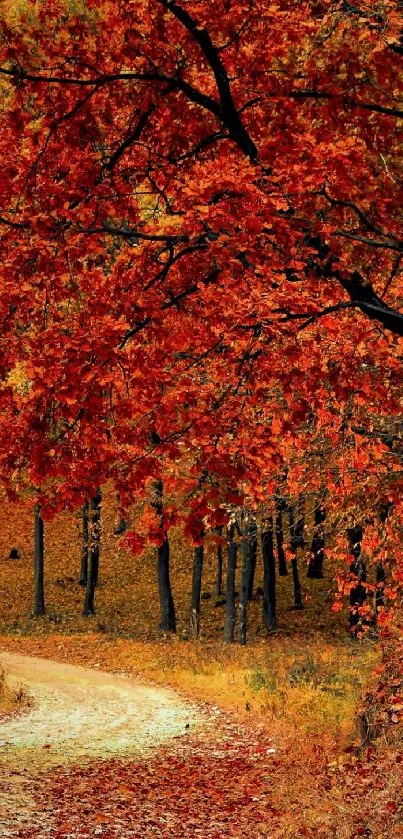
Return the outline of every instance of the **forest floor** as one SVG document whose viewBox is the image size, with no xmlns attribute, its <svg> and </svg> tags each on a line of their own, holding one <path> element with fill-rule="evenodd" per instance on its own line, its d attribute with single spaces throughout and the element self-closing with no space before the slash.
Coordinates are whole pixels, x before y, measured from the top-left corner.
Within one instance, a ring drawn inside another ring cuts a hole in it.
<svg viewBox="0 0 403 839">
<path fill-rule="evenodd" d="M 105 839 L 218 839 L 225 836 L 229 839 L 290 839 L 295 836 L 325 839 L 356 839 L 360 836 L 387 839 L 403 836 L 403 809 L 400 802 L 403 777 L 403 749 L 382 744 L 361 749 L 356 741 L 331 749 L 330 732 L 312 736 L 285 723 L 268 725 L 267 715 L 244 710 L 243 716 L 207 702 L 196 703 L 160 687 L 149 688 L 126 675 L 132 669 L 142 672 L 140 652 L 148 646 L 126 643 L 126 668 L 122 668 L 122 653 L 116 640 L 89 637 L 50 637 L 0 640 L 1 658 L 14 684 L 26 684 L 35 704 L 27 715 L 0 725 L 0 836 L 14 839 L 82 839 L 99 836 Z M 68 664 L 6 652 L 19 646 L 27 652 L 43 655 L 51 651 Z M 71 661 L 90 661 L 91 668 L 72 665 Z M 118 663 L 120 673 L 114 676 L 100 668 L 116 669 Z"/>
</svg>

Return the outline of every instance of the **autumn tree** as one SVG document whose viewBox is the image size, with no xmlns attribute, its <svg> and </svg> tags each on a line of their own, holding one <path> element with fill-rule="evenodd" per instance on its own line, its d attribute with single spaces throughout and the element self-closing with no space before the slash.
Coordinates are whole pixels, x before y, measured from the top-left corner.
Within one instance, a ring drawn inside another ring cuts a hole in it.
<svg viewBox="0 0 403 839">
<path fill-rule="evenodd" d="M 385 477 L 395 455 L 381 441 L 353 431 L 358 426 L 371 434 L 371 417 L 394 416 L 400 412 L 401 260 L 403 245 L 401 230 L 402 15 L 399 2 L 358 0 L 354 7 L 343 2 L 236 0 L 218 6 L 210 0 L 139 0 L 135 14 L 130 3 L 91 0 L 71 8 L 61 0 L 39 0 L 21 15 L 8 5 L 1 21 L 2 181 L 0 196 L 0 370 L 0 469 L 3 482 L 43 486 L 43 510 L 50 514 L 63 505 L 76 508 L 96 493 L 103 480 L 112 480 L 124 511 L 135 501 L 144 504 L 144 519 L 131 543 L 138 552 L 157 529 L 166 558 L 166 518 L 186 520 L 191 539 L 202 517 L 206 529 L 223 524 L 223 510 L 248 498 L 263 503 L 283 465 L 310 449 L 315 438 L 332 448 L 331 468 L 320 480 L 338 495 L 354 491 L 353 479 L 344 480 L 347 453 L 370 482 L 377 471 L 377 501 L 399 501 L 401 476 Z M 146 508 L 159 481 L 163 483 L 164 497 L 176 499 L 159 529 Z M 300 492 L 301 471 L 288 474 L 291 495 Z M 26 386 L 15 385 L 15 370 L 22 375 Z"/>
</svg>

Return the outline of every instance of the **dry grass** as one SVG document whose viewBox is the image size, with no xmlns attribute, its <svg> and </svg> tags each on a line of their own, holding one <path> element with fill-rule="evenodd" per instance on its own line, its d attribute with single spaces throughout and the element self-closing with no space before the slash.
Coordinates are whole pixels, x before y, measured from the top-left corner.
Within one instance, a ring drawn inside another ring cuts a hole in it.
<svg viewBox="0 0 403 839">
<path fill-rule="evenodd" d="M 23 713 L 32 707 L 32 702 L 28 692 L 24 686 L 13 688 L 8 684 L 6 675 L 2 667 L 0 667 L 0 722 L 13 715 Z"/>
<path fill-rule="evenodd" d="M 330 749 L 343 747 L 356 732 L 355 708 L 377 660 L 377 651 L 370 645 L 349 645 L 345 648 L 329 644 L 325 645 L 318 639 L 305 643 L 298 639 L 291 644 L 289 638 L 279 638 L 244 648 L 214 643 L 191 643 L 172 638 L 141 642 L 128 639 L 109 638 L 92 633 L 85 635 L 58 635 L 14 638 L 6 635 L 0 638 L 0 648 L 92 666 L 96 665 L 115 672 L 126 672 L 152 683 L 170 686 L 199 701 L 214 704 L 241 717 L 264 725 L 272 735 L 292 740 L 297 736 L 320 738 Z"/>
</svg>

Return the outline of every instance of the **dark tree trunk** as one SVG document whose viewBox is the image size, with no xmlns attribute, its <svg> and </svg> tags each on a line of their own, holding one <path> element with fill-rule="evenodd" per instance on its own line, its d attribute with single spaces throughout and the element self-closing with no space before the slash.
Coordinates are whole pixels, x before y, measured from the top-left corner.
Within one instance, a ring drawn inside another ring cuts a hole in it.
<svg viewBox="0 0 403 839">
<path fill-rule="evenodd" d="M 359 610 L 364 604 L 366 599 L 366 566 L 361 553 L 361 544 L 363 536 L 362 526 L 356 525 L 348 530 L 348 536 L 351 554 L 353 555 L 354 559 L 350 566 L 350 573 L 352 585 L 350 592 L 350 617 L 349 621 L 351 633 L 355 637 L 358 635 L 362 627 L 362 620 Z"/>
<path fill-rule="evenodd" d="M 248 526 L 248 543 L 249 565 L 248 597 L 249 602 L 253 599 L 254 584 L 257 561 L 257 525 L 256 521 L 251 521 Z"/>
<path fill-rule="evenodd" d="M 324 524 L 326 517 L 326 511 L 322 504 L 316 504 L 314 515 L 314 530 L 311 548 L 311 555 L 308 567 L 307 576 L 310 578 L 318 579 L 323 578 L 323 569 L 324 555 L 325 539 Z"/>
<path fill-rule="evenodd" d="M 235 528 L 232 524 L 228 531 L 228 557 L 227 572 L 226 595 L 226 611 L 225 640 L 228 644 L 234 642 L 235 620 L 235 582 L 237 558 L 237 545 L 234 539 Z"/>
<path fill-rule="evenodd" d="M 241 547 L 242 553 L 242 561 L 241 588 L 239 602 L 239 621 L 238 640 L 240 644 L 245 645 L 247 638 L 247 619 L 248 599 L 251 571 L 251 563 L 250 546 L 248 542 L 248 535 L 246 531 L 243 535 Z"/>
<path fill-rule="evenodd" d="M 95 588 L 98 582 L 99 564 L 101 525 L 101 492 L 99 491 L 91 500 L 89 511 L 89 545 L 88 560 L 87 583 L 85 593 L 83 609 L 82 615 L 86 617 L 95 614 L 94 600 L 95 594 Z"/>
<path fill-rule="evenodd" d="M 170 579 L 170 552 L 168 536 L 166 534 L 163 544 L 157 547 L 157 574 L 160 604 L 160 620 L 159 629 L 176 633 L 176 617 Z"/>
<path fill-rule="evenodd" d="M 204 554 L 204 549 L 203 544 L 194 548 L 193 570 L 192 585 L 192 596 L 190 622 L 190 633 L 192 637 L 198 638 L 200 631 L 200 609 L 201 593 L 202 577 Z"/>
<path fill-rule="evenodd" d="M 220 597 L 223 593 L 222 580 L 223 582 L 223 549 L 222 544 L 217 544 L 217 555 L 216 553 L 217 561 L 216 571 L 215 594 L 216 597 Z M 221 526 L 217 528 L 217 532 L 219 536 L 222 536 L 223 531 L 223 527 Z"/>
<path fill-rule="evenodd" d="M 263 577 L 263 624 L 269 630 L 275 629 L 276 624 L 276 599 L 275 576 L 275 563 L 273 539 L 273 519 L 271 516 L 263 522 L 262 537 Z"/>
<path fill-rule="evenodd" d="M 291 561 L 293 581 L 294 593 L 294 604 L 296 609 L 303 609 L 302 594 L 299 576 L 298 567 L 298 558 L 296 554 Z"/>
<path fill-rule="evenodd" d="M 81 563 L 79 584 L 82 586 L 86 586 L 88 577 L 88 563 L 89 541 L 89 505 L 86 501 L 82 509 L 82 540 Z"/>
<path fill-rule="evenodd" d="M 160 518 L 160 525 L 164 532 L 164 541 L 157 549 L 157 575 L 160 605 L 160 621 L 159 628 L 164 631 L 176 632 L 176 617 L 170 579 L 170 552 L 168 535 L 164 527 L 163 504 L 163 485 L 162 481 L 157 481 L 154 487 L 155 495 L 154 507 Z"/>
<path fill-rule="evenodd" d="M 33 616 L 38 617 L 43 616 L 45 612 L 44 577 L 44 525 L 39 505 L 36 505 L 34 513 L 34 595 Z"/>
<path fill-rule="evenodd" d="M 290 538 L 290 546 L 293 556 L 291 563 L 293 580 L 294 596 L 294 605 L 296 609 L 303 609 L 301 586 L 300 583 L 298 568 L 298 555 L 302 550 L 305 544 L 303 534 L 303 520 L 301 526 L 301 519 L 295 519 L 295 511 L 294 506 L 290 503 L 289 510 Z"/>
<path fill-rule="evenodd" d="M 284 549 L 283 515 L 286 508 L 286 506 L 283 498 L 277 497 L 276 502 L 276 538 L 278 562 L 278 568 L 279 576 L 286 576 L 288 572 Z"/>
</svg>

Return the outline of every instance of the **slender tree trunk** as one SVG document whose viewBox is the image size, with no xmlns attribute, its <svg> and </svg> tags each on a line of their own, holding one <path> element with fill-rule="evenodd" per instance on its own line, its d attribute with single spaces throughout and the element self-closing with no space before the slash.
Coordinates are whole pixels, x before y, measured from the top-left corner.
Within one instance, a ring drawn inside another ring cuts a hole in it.
<svg viewBox="0 0 403 839">
<path fill-rule="evenodd" d="M 303 609 L 301 586 L 300 583 L 298 568 L 298 555 L 304 547 L 303 527 L 299 522 L 295 520 L 295 513 L 294 506 L 290 503 L 289 510 L 290 536 L 290 546 L 293 556 L 291 563 L 293 580 L 294 596 L 294 605 L 296 609 Z"/>
<path fill-rule="evenodd" d="M 249 523 L 247 532 L 248 536 L 249 571 L 248 594 L 248 599 L 250 602 L 253 598 L 254 584 L 257 561 L 257 522 L 253 520 Z"/>
<path fill-rule="evenodd" d="M 202 577 L 204 554 L 204 549 L 203 544 L 194 548 L 193 570 L 192 585 L 192 595 L 190 621 L 190 635 L 195 638 L 199 638 L 200 628 L 200 609 L 201 593 Z"/>
<path fill-rule="evenodd" d="M 176 617 L 170 579 L 170 551 L 168 535 L 164 527 L 163 504 L 163 485 L 162 481 L 157 481 L 154 487 L 155 495 L 156 499 L 154 503 L 155 508 L 160 517 L 160 524 L 165 533 L 163 543 L 157 549 L 157 575 L 160 605 L 160 621 L 159 628 L 164 631 L 176 632 Z"/>
<path fill-rule="evenodd" d="M 292 571 L 294 592 L 294 605 L 296 609 L 303 609 L 302 594 L 299 576 L 298 565 L 298 552 L 291 560 Z"/>
<path fill-rule="evenodd" d="M 34 595 L 33 616 L 38 617 L 43 616 L 45 612 L 44 577 L 44 524 L 42 519 L 40 506 L 36 505 L 34 513 Z"/>
<path fill-rule="evenodd" d="M 82 586 L 86 586 L 88 577 L 88 563 L 89 541 L 89 505 L 86 501 L 82 509 L 82 542 L 81 563 L 79 584 Z"/>
<path fill-rule="evenodd" d="M 314 517 L 314 530 L 311 548 L 311 555 L 308 567 L 307 576 L 310 578 L 318 579 L 323 578 L 323 571 L 325 540 L 324 524 L 326 517 L 326 512 L 324 506 L 320 503 L 318 503 L 315 508 Z"/>
<path fill-rule="evenodd" d="M 263 573 L 263 624 L 269 630 L 275 629 L 276 624 L 276 599 L 275 576 L 275 563 L 273 539 L 273 519 L 271 515 L 264 521 L 261 539 L 262 543 Z"/>
<path fill-rule="evenodd" d="M 82 615 L 87 617 L 95 614 L 94 597 L 95 599 L 95 589 L 98 580 L 100 547 L 101 525 L 101 492 L 99 491 L 91 500 L 89 512 L 90 516 L 89 527 L 89 549 L 88 560 L 87 583 L 85 593 L 83 609 Z"/>
<path fill-rule="evenodd" d="M 363 534 L 362 529 L 360 525 L 356 525 L 348 530 L 348 536 L 350 544 L 350 549 L 354 559 L 350 566 L 350 571 L 352 586 L 350 593 L 350 630 L 353 636 L 357 637 L 362 627 L 362 620 L 359 610 L 364 604 L 366 599 L 366 586 L 364 585 L 366 581 L 366 565 L 361 553 L 361 545 Z"/>
<path fill-rule="evenodd" d="M 241 546 L 242 554 L 241 588 L 239 602 L 239 621 L 238 640 L 240 644 L 245 645 L 247 638 L 247 620 L 248 598 L 251 573 L 251 560 L 250 545 L 248 539 L 248 530 L 246 527 L 246 533 L 242 533 L 242 542 Z"/>
<path fill-rule="evenodd" d="M 276 541 L 277 545 L 278 567 L 279 576 L 286 576 L 288 572 L 284 549 L 283 515 L 284 507 L 284 500 L 278 497 L 276 500 Z"/>
<path fill-rule="evenodd" d="M 228 557 L 227 572 L 226 595 L 226 611 L 225 640 L 228 644 L 234 642 L 235 622 L 235 582 L 237 558 L 237 545 L 234 539 L 235 528 L 232 524 L 228 531 Z"/>
<path fill-rule="evenodd" d="M 165 536 L 163 544 L 157 547 L 157 574 L 160 603 L 160 618 L 159 629 L 176 633 L 176 617 L 170 579 L 170 550 L 168 536 Z"/>
<path fill-rule="evenodd" d="M 216 573 L 215 591 L 215 595 L 218 599 L 223 593 L 223 551 L 222 544 L 217 544 L 217 552 L 216 556 L 217 560 Z M 223 531 L 223 527 L 221 526 L 217 528 L 217 532 L 219 536 L 222 536 Z"/>
</svg>

